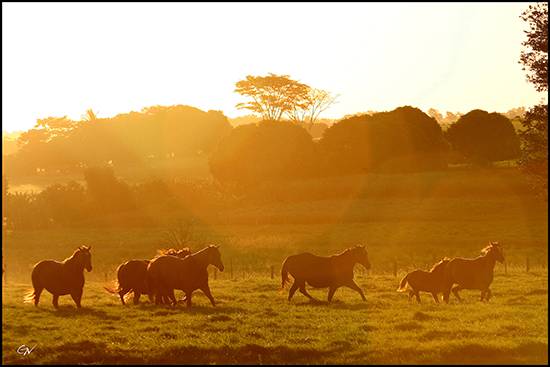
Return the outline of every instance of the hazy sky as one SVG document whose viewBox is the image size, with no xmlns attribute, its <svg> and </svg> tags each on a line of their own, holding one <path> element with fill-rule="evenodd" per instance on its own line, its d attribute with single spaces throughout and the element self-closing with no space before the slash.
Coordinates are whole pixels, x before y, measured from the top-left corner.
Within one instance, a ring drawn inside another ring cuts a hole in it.
<svg viewBox="0 0 550 367">
<path fill-rule="evenodd" d="M 433 106 L 442 111 L 467 112 L 475 108 L 504 112 L 513 107 L 533 105 L 543 98 L 526 80 L 518 60 L 527 24 L 518 17 L 528 3 L 389 3 L 64 3 L 2 3 L 2 130 L 8 131 L 32 128 L 37 118 L 66 115 L 77 120 L 90 107 L 102 118 L 152 105 L 186 104 L 206 110 L 222 110 L 229 118 L 249 113 L 234 107 L 243 98 L 234 92 L 235 83 L 247 75 L 286 74 L 302 82 L 340 95 L 339 101 L 321 117 L 339 118 L 346 114 L 370 110 L 390 110 L 403 105 L 411 105 L 425 110 Z"/>
</svg>

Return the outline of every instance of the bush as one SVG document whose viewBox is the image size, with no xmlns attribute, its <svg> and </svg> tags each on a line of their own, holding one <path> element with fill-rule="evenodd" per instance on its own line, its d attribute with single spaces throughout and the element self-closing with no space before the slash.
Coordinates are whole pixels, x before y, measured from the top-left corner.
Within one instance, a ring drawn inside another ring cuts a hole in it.
<svg viewBox="0 0 550 367">
<path fill-rule="evenodd" d="M 212 175 L 219 181 L 223 183 L 241 185 L 248 185 L 270 180 L 286 180 L 304 177 L 312 174 L 315 150 L 311 137 L 304 128 L 289 122 L 263 121 L 259 123 L 240 126 L 234 129 L 231 134 L 221 141 L 217 149 L 212 155 L 209 162 Z"/>
<path fill-rule="evenodd" d="M 472 163 L 484 166 L 496 161 L 506 160 L 518 158 L 520 154 L 520 145 L 518 137 L 511 122 L 507 117 L 495 112 L 491 113 L 481 110 L 473 110 L 459 118 L 457 122 L 449 127 L 446 133 L 446 137 L 454 149 Z"/>
<path fill-rule="evenodd" d="M 324 161 L 323 172 L 337 174 L 343 174 L 373 172 L 410 172 L 445 169 L 447 165 L 446 158 L 448 147 L 443 137 L 440 125 L 435 120 L 416 108 L 405 106 L 396 109 L 390 112 L 375 113 L 371 115 L 357 115 L 341 120 L 326 130 L 320 142 Z"/>
</svg>

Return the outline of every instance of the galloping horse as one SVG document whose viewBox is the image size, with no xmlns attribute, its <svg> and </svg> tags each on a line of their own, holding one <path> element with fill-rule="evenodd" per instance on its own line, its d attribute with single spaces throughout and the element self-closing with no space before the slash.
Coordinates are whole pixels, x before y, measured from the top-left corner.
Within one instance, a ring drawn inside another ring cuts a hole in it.
<svg viewBox="0 0 550 367">
<path fill-rule="evenodd" d="M 436 303 L 439 303 L 438 294 L 444 292 L 444 270 L 450 259 L 445 257 L 433 266 L 429 272 L 421 270 L 415 270 L 404 276 L 397 291 L 400 292 L 405 292 L 407 289 L 407 284 L 409 289 L 409 303 L 414 295 L 418 303 L 421 303 L 419 291 L 423 291 L 431 293 L 433 298 Z"/>
<path fill-rule="evenodd" d="M 130 260 L 120 265 L 117 269 L 117 285 L 115 289 L 104 287 L 109 293 L 118 294 L 120 297 L 122 304 L 125 305 L 125 301 L 124 299 L 126 294 L 133 291 L 134 295 L 133 300 L 133 304 L 138 304 L 141 294 L 146 294 L 151 296 L 147 282 L 147 267 L 151 260 Z M 174 249 L 162 249 L 157 251 L 159 255 L 157 256 L 167 255 L 176 256 L 182 258 L 192 253 L 191 252 L 188 247 L 180 250 Z M 168 300 L 166 298 L 163 302 Z"/>
<path fill-rule="evenodd" d="M 45 260 L 41 261 L 34 266 L 31 276 L 34 291 L 26 296 L 25 301 L 30 302 L 34 301 L 35 306 L 38 306 L 41 293 L 45 289 L 49 291 L 53 296 L 53 306 L 58 309 L 58 296 L 70 294 L 75 302 L 77 307 L 81 308 L 81 299 L 85 280 L 83 270 L 86 269 L 89 273 L 92 269 L 90 247 L 80 246 L 70 257 L 61 262 L 50 260 Z"/>
<path fill-rule="evenodd" d="M 489 301 L 491 294 L 489 287 L 493 279 L 493 271 L 496 261 L 504 262 L 504 257 L 502 248 L 498 242 L 490 242 L 489 245 L 482 249 L 482 255 L 474 259 L 462 258 L 453 258 L 447 265 L 445 269 L 445 282 L 444 299 L 447 304 L 449 301 L 449 295 L 451 290 L 458 300 L 463 301 L 457 292 L 462 289 L 470 289 L 481 290 L 481 301 L 485 300 Z"/>
<path fill-rule="evenodd" d="M 174 293 L 174 289 L 182 290 L 185 294 L 185 299 L 187 303 L 187 307 L 191 307 L 192 292 L 199 288 L 209 299 L 213 306 L 215 306 L 215 302 L 209 288 L 207 266 L 211 264 L 217 267 L 220 271 L 224 271 L 224 266 L 221 260 L 221 255 L 219 251 L 219 246 L 211 245 L 203 249 L 182 259 L 174 256 L 160 256 L 152 260 L 149 264 L 147 270 L 147 280 L 151 291 L 155 296 L 155 303 L 160 304 L 162 296 L 168 296 L 172 301 L 173 306 L 177 303 Z"/>
<path fill-rule="evenodd" d="M 366 248 L 360 244 L 352 248 L 349 248 L 339 254 L 328 257 L 319 256 L 308 253 L 301 253 L 296 255 L 292 255 L 286 258 L 283 263 L 281 272 L 282 282 L 282 289 L 289 280 L 288 276 L 289 272 L 294 278 L 294 282 L 290 289 L 288 297 L 289 302 L 298 288 L 302 294 L 303 294 L 311 300 L 316 301 L 307 291 L 305 287 L 306 282 L 316 288 L 329 288 L 328 297 L 328 302 L 331 302 L 334 294 L 337 289 L 342 286 L 346 286 L 358 292 L 364 301 L 366 301 L 363 291 L 353 280 L 353 268 L 356 263 L 362 264 L 366 269 L 370 269 L 370 265 Z"/>
</svg>

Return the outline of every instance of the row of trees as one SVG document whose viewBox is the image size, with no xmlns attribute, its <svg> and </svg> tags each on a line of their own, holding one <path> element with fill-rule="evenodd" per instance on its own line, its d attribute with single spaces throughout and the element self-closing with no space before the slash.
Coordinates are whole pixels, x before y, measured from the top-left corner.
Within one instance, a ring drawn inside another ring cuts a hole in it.
<svg viewBox="0 0 550 367">
<path fill-rule="evenodd" d="M 205 112 L 193 107 L 177 105 L 175 106 L 155 106 L 146 108 L 139 112 L 132 112 L 109 118 L 97 118 L 92 111 L 88 111 L 86 118 L 80 121 L 74 121 L 64 117 L 59 118 L 53 117 L 38 120 L 34 128 L 20 135 L 18 142 L 20 149 L 14 154 L 5 157 L 6 170 L 11 175 L 35 173 L 37 169 L 60 170 L 66 172 L 81 172 L 83 167 L 105 164 L 109 162 L 118 166 L 137 166 L 145 168 L 159 161 L 170 159 L 175 160 L 209 154 L 217 145 L 220 139 L 231 131 L 231 126 L 223 113 L 216 111 Z"/>
<path fill-rule="evenodd" d="M 2 207 L 5 229 L 29 229 L 74 226 L 101 226 L 108 225 L 155 226 L 170 219 L 173 212 L 173 218 L 185 216 L 191 218 L 200 213 L 215 213 L 218 207 L 232 198 L 210 182 L 204 182 L 154 179 L 138 184 L 129 184 L 119 178 L 115 177 L 113 167 L 89 167 L 84 170 L 84 184 L 74 181 L 63 184 L 53 184 L 38 192 L 9 192 L 9 181 L 4 175 L 2 181 Z"/>
<path fill-rule="evenodd" d="M 445 169 L 451 160 L 458 162 L 470 162 L 480 165 L 487 165 L 494 161 L 517 158 L 520 153 L 519 139 L 509 119 L 497 113 L 475 110 L 464 115 L 444 133 L 435 119 L 416 108 L 405 106 L 392 111 L 352 116 L 339 121 L 328 128 L 318 142 L 314 142 L 301 125 L 280 121 L 263 121 L 257 124 L 239 126 L 220 142 L 210 159 L 211 174 L 222 183 L 244 186 L 270 180 L 285 180 L 315 176 L 356 174 L 374 172 L 409 172 Z"/>
</svg>

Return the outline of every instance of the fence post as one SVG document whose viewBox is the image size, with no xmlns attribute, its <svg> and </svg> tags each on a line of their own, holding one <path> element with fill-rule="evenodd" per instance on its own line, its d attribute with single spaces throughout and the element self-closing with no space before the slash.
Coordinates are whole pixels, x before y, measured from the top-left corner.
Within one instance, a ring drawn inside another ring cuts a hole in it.
<svg viewBox="0 0 550 367">
<path fill-rule="evenodd" d="M 272 264 L 270 268 L 271 275 L 271 279 L 274 279 L 274 267 Z"/>
<path fill-rule="evenodd" d="M 526 272 L 529 272 L 530 270 L 530 266 L 529 257 L 526 257 Z"/>
</svg>

